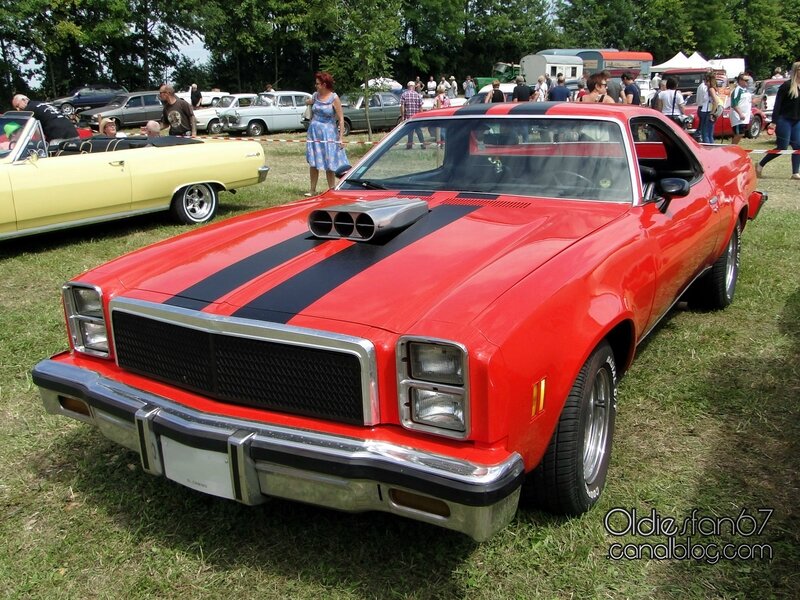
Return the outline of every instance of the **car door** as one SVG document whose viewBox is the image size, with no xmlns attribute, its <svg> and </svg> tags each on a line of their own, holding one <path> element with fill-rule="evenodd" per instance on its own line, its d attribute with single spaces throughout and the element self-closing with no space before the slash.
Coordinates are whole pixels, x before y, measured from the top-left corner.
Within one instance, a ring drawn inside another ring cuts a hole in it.
<svg viewBox="0 0 800 600">
<path fill-rule="evenodd" d="M 387 129 L 392 129 L 398 122 L 400 115 L 400 103 L 398 98 L 395 94 L 386 92 L 388 93 L 381 93 L 382 114 L 383 120 L 382 128 Z"/>
<path fill-rule="evenodd" d="M 673 197 L 667 206 L 646 197 L 640 213 L 642 229 L 654 244 L 657 269 L 655 293 L 650 325 L 658 320 L 672 305 L 679 295 L 696 276 L 712 263 L 723 223 L 728 222 L 720 215 L 729 209 L 715 193 L 699 162 L 685 142 L 659 120 L 646 118 L 632 119 L 632 129 L 638 138 L 636 146 L 638 164 L 655 170 L 655 178 L 680 177 L 690 181 L 691 188 L 687 197 Z"/>
<path fill-rule="evenodd" d="M 112 151 L 93 154 L 79 154 L 59 156 L 37 156 L 21 159 L 6 167 L 12 193 L 18 229 L 47 229 L 59 225 L 73 225 L 127 212 L 131 204 L 131 183 L 129 166 Z M 36 133 L 27 141 L 28 145 L 34 145 L 43 139 L 41 128 L 37 126 Z"/>
<path fill-rule="evenodd" d="M 129 97 L 124 108 L 121 110 L 120 120 L 124 126 L 133 126 L 144 122 L 144 110 L 143 99 L 141 95 L 134 95 Z"/>
<path fill-rule="evenodd" d="M 150 120 L 160 121 L 163 113 L 163 106 L 157 93 L 142 94 L 143 103 L 144 105 L 142 121 L 143 124 Z"/>
<path fill-rule="evenodd" d="M 272 121 L 272 126 L 268 126 L 270 131 L 288 131 L 301 128 L 300 119 L 302 115 L 297 113 L 292 95 L 290 94 L 281 94 L 275 97 L 275 106 L 271 109 Z"/>
</svg>

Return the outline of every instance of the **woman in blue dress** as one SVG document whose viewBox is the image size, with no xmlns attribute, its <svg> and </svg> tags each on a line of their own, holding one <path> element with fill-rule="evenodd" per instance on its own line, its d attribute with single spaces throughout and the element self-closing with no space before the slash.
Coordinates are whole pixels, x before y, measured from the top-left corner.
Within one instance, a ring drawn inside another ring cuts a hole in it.
<svg viewBox="0 0 800 600">
<path fill-rule="evenodd" d="M 335 171 L 348 164 L 344 149 L 343 137 L 344 122 L 341 102 L 337 94 L 333 92 L 334 79 L 328 72 L 319 72 L 315 74 L 316 91 L 307 103 L 312 105 L 312 118 L 308 127 L 307 136 L 306 157 L 310 167 L 310 192 L 304 195 L 315 196 L 320 170 L 325 171 L 328 187 L 333 188 L 335 184 Z"/>
</svg>

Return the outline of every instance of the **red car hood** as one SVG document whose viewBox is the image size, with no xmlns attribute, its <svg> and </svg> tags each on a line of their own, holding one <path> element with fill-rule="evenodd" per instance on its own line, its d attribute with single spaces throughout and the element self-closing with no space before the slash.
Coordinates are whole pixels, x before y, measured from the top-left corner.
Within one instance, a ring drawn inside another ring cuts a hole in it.
<svg viewBox="0 0 800 600">
<path fill-rule="evenodd" d="M 336 192 L 314 201 L 291 204 L 218 223 L 155 245 L 108 263 L 80 278 L 108 289 L 111 295 L 120 295 L 224 315 L 300 325 L 312 320 L 319 329 L 321 320 L 359 323 L 401 333 L 423 318 L 466 324 L 508 288 L 567 247 L 628 211 L 629 205 L 525 198 L 472 198 L 438 193 L 426 198 L 431 212 L 395 236 L 381 243 L 315 239 L 307 229 L 307 218 L 312 209 L 362 200 L 366 196 Z M 369 194 L 368 199 L 387 198 L 389 193 Z"/>
</svg>

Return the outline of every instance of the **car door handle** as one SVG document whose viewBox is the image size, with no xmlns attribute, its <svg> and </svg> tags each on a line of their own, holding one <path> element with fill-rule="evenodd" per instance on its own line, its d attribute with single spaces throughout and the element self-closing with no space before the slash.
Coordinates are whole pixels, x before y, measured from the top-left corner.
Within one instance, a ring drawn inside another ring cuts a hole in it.
<svg viewBox="0 0 800 600">
<path fill-rule="evenodd" d="M 111 166 L 119 166 L 121 167 L 125 165 L 125 161 L 123 160 L 119 160 L 117 161 L 110 161 L 109 164 Z"/>
</svg>

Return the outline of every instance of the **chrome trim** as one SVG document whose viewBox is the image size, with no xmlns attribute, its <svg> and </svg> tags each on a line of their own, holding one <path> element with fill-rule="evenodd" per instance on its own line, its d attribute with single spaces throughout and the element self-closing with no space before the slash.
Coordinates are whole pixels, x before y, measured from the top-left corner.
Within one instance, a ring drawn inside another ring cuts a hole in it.
<svg viewBox="0 0 800 600">
<path fill-rule="evenodd" d="M 176 324 L 201 331 L 297 346 L 346 353 L 358 358 L 361 368 L 362 411 L 365 425 L 377 425 L 380 421 L 376 358 L 374 345 L 367 339 L 306 328 L 227 316 L 222 316 L 173 306 L 126 298 L 118 297 L 109 301 L 109 317 L 116 311 L 143 316 L 164 322 Z M 111 342 L 116 361 L 116 345 L 112 334 Z"/>
<path fill-rule="evenodd" d="M 469 354 L 467 348 L 463 344 L 450 340 L 430 337 L 409 335 L 399 337 L 396 346 L 396 367 L 398 391 L 398 407 L 402 426 L 409 429 L 451 438 L 460 439 L 468 438 L 471 432 L 471 423 L 469 375 Z M 419 342 L 452 346 L 460 349 L 462 354 L 464 377 L 464 386 L 460 386 L 433 382 L 412 378 L 408 364 L 408 342 Z M 464 398 L 464 415 L 465 431 L 456 431 L 418 423 L 412 420 L 410 394 L 410 388 L 428 389 L 426 390 L 438 389 L 448 393 L 461 393 Z"/>
<path fill-rule="evenodd" d="M 266 180 L 268 174 L 271 168 L 265 165 L 258 168 L 258 182 L 261 183 Z"/>
<path fill-rule="evenodd" d="M 62 286 L 62 295 L 68 331 L 74 350 L 83 354 L 105 358 L 110 356 L 111 338 L 108 325 L 105 316 L 103 291 L 100 287 L 88 284 L 69 282 Z M 94 290 L 98 295 L 100 306 L 104 314 L 100 317 L 93 317 L 79 313 L 75 304 L 72 290 L 77 288 Z M 102 325 L 106 333 L 106 343 L 109 349 L 108 351 L 95 350 L 86 346 L 79 327 L 79 322 L 92 323 L 96 325 Z"/>
<path fill-rule="evenodd" d="M 392 513 L 464 533 L 479 541 L 485 540 L 508 524 L 516 513 L 524 470 L 522 458 L 517 452 L 509 453 L 497 464 L 481 464 L 396 443 L 337 435 L 200 412 L 146 391 L 129 386 L 84 368 L 47 359 L 35 366 L 33 375 L 48 413 L 69 417 L 97 425 L 107 437 L 139 452 L 150 473 L 165 473 L 163 458 L 158 451 L 161 437 L 184 439 L 183 443 L 199 450 L 190 468 L 198 472 L 208 451 L 199 449 L 205 443 L 212 444 L 214 452 L 227 453 L 234 498 L 245 505 L 264 502 L 264 496 L 274 496 L 351 512 L 374 510 Z M 445 517 L 398 504 L 389 498 L 391 489 L 405 490 L 417 495 L 436 498 L 448 506 L 449 516 Z M 64 409 L 59 400 L 63 396 L 85 401 L 91 408 L 91 418 Z M 366 475 L 348 477 L 337 474 L 336 467 L 357 468 Z M 138 439 L 130 437 L 135 427 L 142 433 Z M 454 501 L 455 496 L 472 502 Z M 432 493 L 421 492 L 418 486 Z"/>
</svg>

